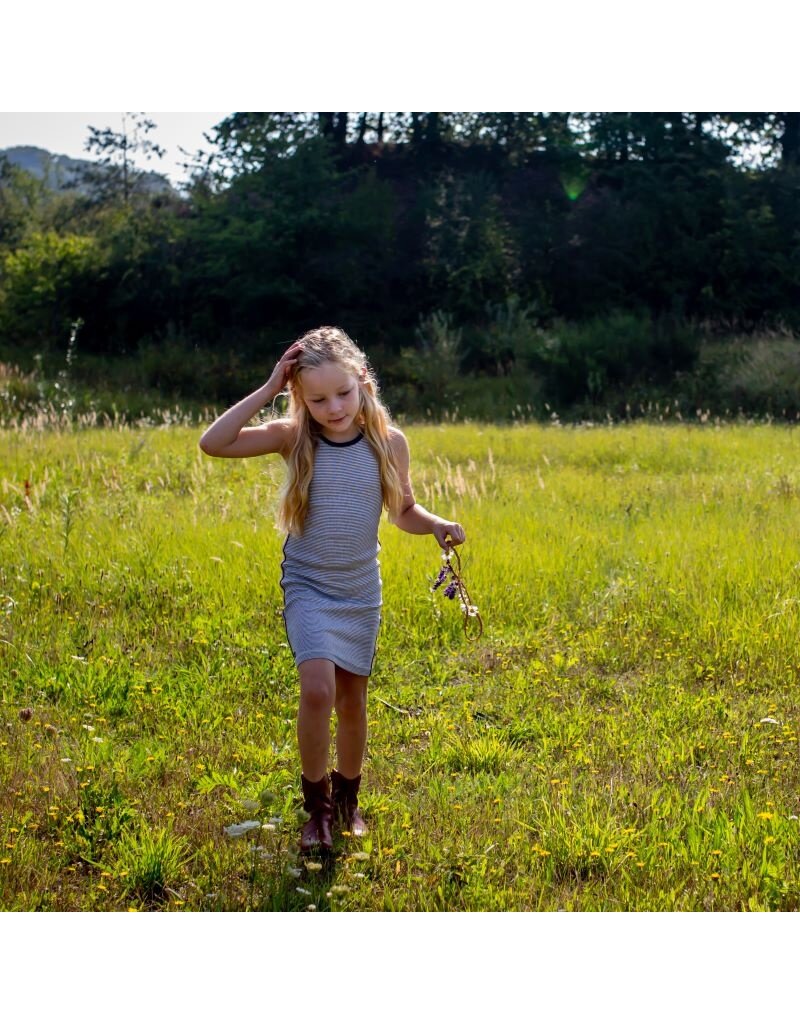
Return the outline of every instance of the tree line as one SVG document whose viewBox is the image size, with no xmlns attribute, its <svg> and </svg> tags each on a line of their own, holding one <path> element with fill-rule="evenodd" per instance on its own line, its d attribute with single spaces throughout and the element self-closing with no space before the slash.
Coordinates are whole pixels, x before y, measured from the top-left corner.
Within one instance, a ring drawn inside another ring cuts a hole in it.
<svg viewBox="0 0 800 1024">
<path fill-rule="evenodd" d="M 780 325 L 797 329 L 800 276 L 800 113 L 490 113 L 238 113 L 226 117 L 209 133 L 214 148 L 189 160 L 186 190 L 156 194 L 137 188 L 134 154 L 151 146 L 158 127 L 141 116 L 120 133 L 94 128 L 89 141 L 99 166 L 85 190 L 56 193 L 8 163 L 0 167 L 0 346 L 19 353 L 64 349 L 76 320 L 81 350 L 125 359 L 149 346 L 226 353 L 245 359 L 277 348 L 313 325 L 337 322 L 364 344 L 398 359 L 431 349 L 441 338 L 458 339 L 458 371 L 496 376 L 560 364 L 568 376 L 571 355 L 552 343 L 552 325 L 622 323 L 622 342 L 598 329 L 572 390 L 589 395 L 627 367 L 653 375 L 678 372 L 696 358 L 696 345 L 687 341 L 687 324 L 711 330 L 749 332 Z"/>
</svg>

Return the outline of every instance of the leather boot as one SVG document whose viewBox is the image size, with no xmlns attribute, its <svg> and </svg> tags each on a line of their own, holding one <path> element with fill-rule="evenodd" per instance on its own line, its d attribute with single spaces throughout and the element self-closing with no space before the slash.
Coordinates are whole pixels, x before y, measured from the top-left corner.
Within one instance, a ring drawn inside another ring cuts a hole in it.
<svg viewBox="0 0 800 1024">
<path fill-rule="evenodd" d="M 335 770 L 331 774 L 333 808 L 334 816 L 340 819 L 343 828 L 354 836 L 359 837 L 367 834 L 367 827 L 358 807 L 358 792 L 361 779 L 361 774 L 353 779 L 348 779 Z"/>
<path fill-rule="evenodd" d="M 316 847 L 321 847 L 325 851 L 331 851 L 333 846 L 332 833 L 333 810 L 330 794 L 330 780 L 326 774 L 318 782 L 311 782 L 301 775 L 301 781 L 304 799 L 304 808 L 310 817 L 301 830 L 300 849 L 302 853 L 309 853 Z"/>
</svg>

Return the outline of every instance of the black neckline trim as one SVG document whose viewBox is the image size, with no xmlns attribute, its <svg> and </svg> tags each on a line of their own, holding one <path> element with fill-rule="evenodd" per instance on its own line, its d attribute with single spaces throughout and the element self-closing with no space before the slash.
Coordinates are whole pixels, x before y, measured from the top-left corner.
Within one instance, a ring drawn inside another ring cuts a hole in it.
<svg viewBox="0 0 800 1024">
<path fill-rule="evenodd" d="M 319 435 L 319 439 L 331 446 L 336 447 L 345 447 L 353 445 L 362 439 L 364 435 L 360 433 L 354 438 L 346 442 L 335 442 L 328 439 L 321 433 Z"/>
</svg>

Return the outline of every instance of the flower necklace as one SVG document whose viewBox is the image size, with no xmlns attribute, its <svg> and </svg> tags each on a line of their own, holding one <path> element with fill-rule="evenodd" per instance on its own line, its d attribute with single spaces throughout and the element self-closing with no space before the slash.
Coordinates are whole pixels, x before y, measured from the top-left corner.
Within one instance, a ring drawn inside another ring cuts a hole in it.
<svg viewBox="0 0 800 1024">
<path fill-rule="evenodd" d="M 476 641 L 483 633 L 483 622 L 476 605 L 472 604 L 468 592 L 461 575 L 461 563 L 459 554 L 454 548 L 448 547 L 442 555 L 443 565 L 430 591 L 435 591 L 444 583 L 448 576 L 452 577 L 450 581 L 445 588 L 444 595 L 449 599 L 454 599 L 457 592 L 461 600 L 461 610 L 464 614 L 464 628 L 465 636 L 468 641 Z M 469 618 L 477 618 L 478 631 L 476 635 L 470 636 L 468 632 Z M 454 554 L 457 564 L 457 569 L 453 568 L 452 559 Z"/>
</svg>

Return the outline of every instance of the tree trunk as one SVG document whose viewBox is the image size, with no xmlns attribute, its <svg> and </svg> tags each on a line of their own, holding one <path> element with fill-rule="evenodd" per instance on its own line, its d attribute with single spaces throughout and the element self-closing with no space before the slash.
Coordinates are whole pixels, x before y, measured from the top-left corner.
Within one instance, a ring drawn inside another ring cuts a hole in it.
<svg viewBox="0 0 800 1024">
<path fill-rule="evenodd" d="M 784 123 L 784 129 L 781 139 L 781 151 L 782 163 L 784 167 L 797 164 L 800 157 L 800 112 L 790 112 L 783 115 Z"/>
<path fill-rule="evenodd" d="M 358 122 L 358 132 L 356 142 L 356 146 L 359 147 L 363 146 L 365 133 L 367 128 L 367 112 L 362 112 Z"/>
<path fill-rule="evenodd" d="M 334 139 L 339 148 L 344 150 L 347 141 L 348 113 L 336 113 L 334 132 Z"/>
</svg>

